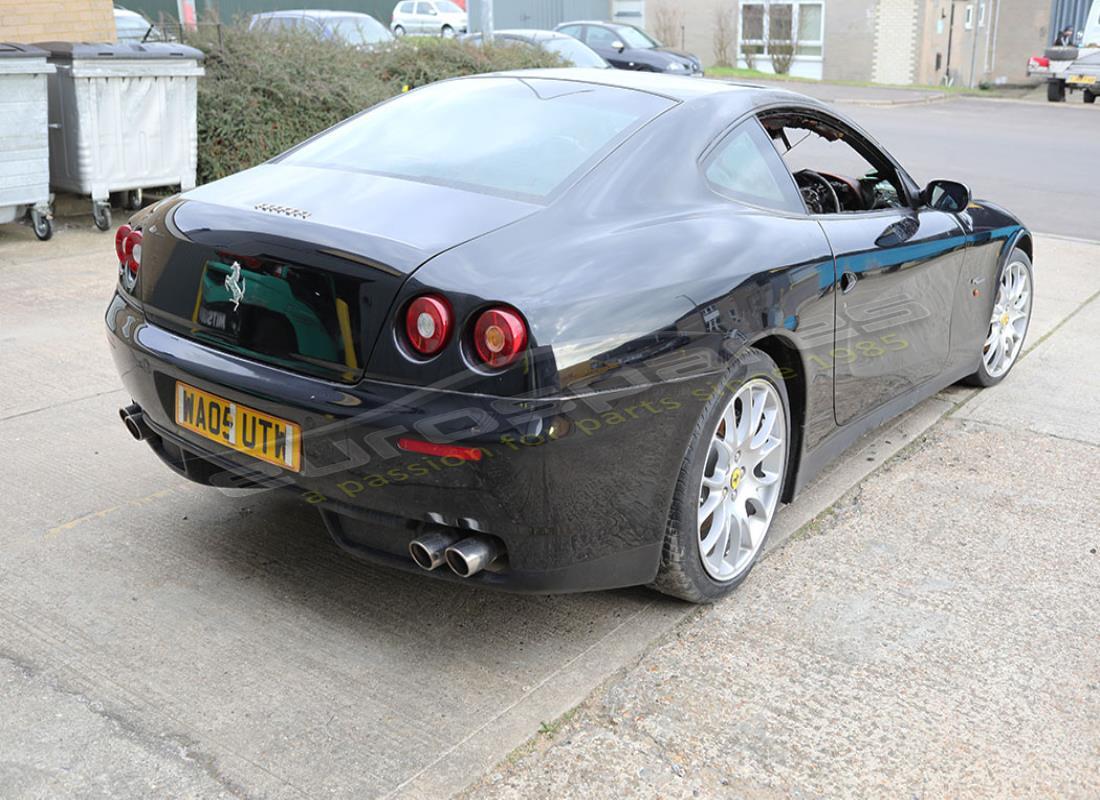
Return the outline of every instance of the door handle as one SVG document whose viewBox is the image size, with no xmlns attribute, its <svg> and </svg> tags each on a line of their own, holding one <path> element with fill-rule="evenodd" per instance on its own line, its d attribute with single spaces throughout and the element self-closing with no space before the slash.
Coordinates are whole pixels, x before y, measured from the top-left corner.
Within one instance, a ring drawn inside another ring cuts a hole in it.
<svg viewBox="0 0 1100 800">
<path fill-rule="evenodd" d="M 840 287 L 842 293 L 846 294 L 854 288 L 858 280 L 858 276 L 854 273 L 846 270 L 841 276 L 839 283 Z"/>
</svg>

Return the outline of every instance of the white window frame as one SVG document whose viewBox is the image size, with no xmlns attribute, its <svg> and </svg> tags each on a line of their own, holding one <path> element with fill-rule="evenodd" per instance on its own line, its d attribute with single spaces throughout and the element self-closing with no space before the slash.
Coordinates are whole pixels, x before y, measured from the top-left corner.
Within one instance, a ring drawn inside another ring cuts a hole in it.
<svg viewBox="0 0 1100 800">
<path fill-rule="evenodd" d="M 744 45 L 757 46 L 762 49 L 753 57 L 770 60 L 771 56 L 768 50 L 768 43 L 770 39 L 770 15 L 768 9 L 777 6 L 792 6 L 791 29 L 796 36 L 799 29 L 802 6 L 819 6 L 821 10 L 821 25 L 820 38 L 813 40 L 796 39 L 797 45 L 821 48 L 819 55 L 807 55 L 795 53 L 793 62 L 822 62 L 825 54 L 825 8 L 826 0 L 781 0 L 774 2 L 765 3 L 760 0 L 739 0 L 737 8 L 738 13 L 737 24 L 738 35 L 737 46 L 737 58 L 741 60 Z M 760 6 L 763 12 L 763 39 L 743 39 L 744 27 L 744 10 L 745 6 Z"/>
<path fill-rule="evenodd" d="M 986 0 L 980 0 L 978 8 L 979 8 L 978 15 L 978 27 L 981 28 L 986 26 L 986 16 L 987 4 Z"/>
<path fill-rule="evenodd" d="M 967 30 L 972 30 L 974 27 L 974 6 L 972 3 L 965 6 L 964 27 Z"/>
</svg>

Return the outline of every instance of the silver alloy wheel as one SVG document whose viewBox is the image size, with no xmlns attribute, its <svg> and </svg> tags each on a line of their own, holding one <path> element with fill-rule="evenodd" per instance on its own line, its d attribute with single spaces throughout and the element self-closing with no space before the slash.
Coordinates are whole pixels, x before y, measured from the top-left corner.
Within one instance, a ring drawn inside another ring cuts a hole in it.
<svg viewBox="0 0 1100 800">
<path fill-rule="evenodd" d="M 1009 370 L 1019 355 L 1029 324 L 1032 296 L 1030 274 L 1026 265 L 1018 260 L 1007 265 L 1001 274 L 987 338 L 984 343 L 982 355 L 986 372 L 993 378 L 1001 377 Z"/>
<path fill-rule="evenodd" d="M 786 466 L 786 422 L 783 404 L 776 388 L 766 380 L 755 378 L 742 385 L 724 409 L 711 439 L 701 481 L 697 523 L 700 554 L 704 568 L 711 578 L 723 582 L 735 578 L 751 565 L 764 540 L 778 503 L 782 476 Z"/>
</svg>

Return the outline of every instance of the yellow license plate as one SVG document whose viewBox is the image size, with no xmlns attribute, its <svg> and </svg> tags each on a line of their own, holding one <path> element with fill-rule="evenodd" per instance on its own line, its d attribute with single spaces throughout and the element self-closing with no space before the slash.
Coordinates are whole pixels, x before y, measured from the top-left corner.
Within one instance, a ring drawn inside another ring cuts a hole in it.
<svg viewBox="0 0 1100 800">
<path fill-rule="evenodd" d="M 1096 76 L 1084 75 L 1077 75 L 1067 78 L 1068 82 L 1075 84 L 1085 84 L 1090 85 L 1096 82 L 1097 80 Z"/>
<path fill-rule="evenodd" d="M 274 465 L 296 472 L 300 470 L 300 428 L 296 424 L 258 411 L 203 391 L 177 380 L 175 396 L 175 423 L 181 427 L 222 445 Z"/>
</svg>

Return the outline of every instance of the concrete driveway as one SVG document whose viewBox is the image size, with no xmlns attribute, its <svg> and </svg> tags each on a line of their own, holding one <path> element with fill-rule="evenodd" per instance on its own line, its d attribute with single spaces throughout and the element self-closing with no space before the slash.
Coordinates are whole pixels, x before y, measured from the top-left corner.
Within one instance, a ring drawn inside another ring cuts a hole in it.
<svg viewBox="0 0 1100 800">
<path fill-rule="evenodd" d="M 102 314 L 114 279 L 113 242 L 78 218 L 43 245 L 24 228 L 0 226 L 0 479 L 0 792 L 4 797 L 439 797 L 465 788 L 535 734 L 534 748 L 491 776 L 483 791 L 516 796 L 646 793 L 809 793 L 979 793 L 1047 787 L 1053 794 L 1097 794 L 1097 625 L 1097 516 L 1096 329 L 1100 247 L 1046 236 L 1037 241 L 1038 289 L 1030 353 L 1007 383 L 991 392 L 947 391 L 864 441 L 778 519 L 768 558 L 741 592 L 703 613 L 644 590 L 549 598 L 498 595 L 365 566 L 337 551 L 313 513 L 271 495 L 232 497 L 179 480 L 123 431 L 115 410 L 126 402 L 103 341 Z M 937 758 L 946 765 L 923 784 L 915 776 Z M 588 698 L 569 724 L 552 722 Z"/>
</svg>

